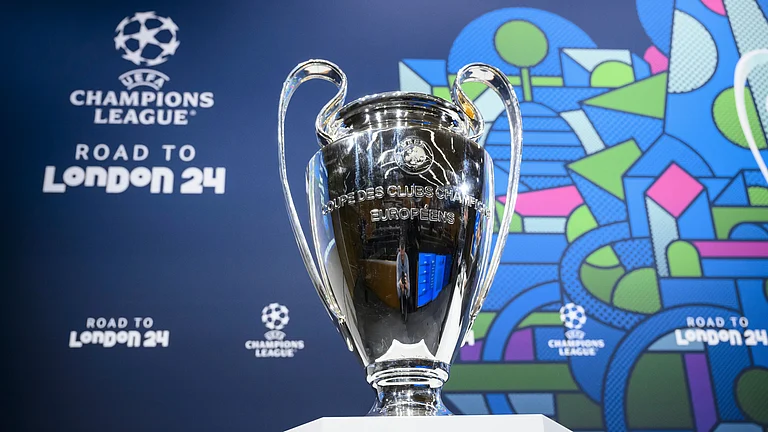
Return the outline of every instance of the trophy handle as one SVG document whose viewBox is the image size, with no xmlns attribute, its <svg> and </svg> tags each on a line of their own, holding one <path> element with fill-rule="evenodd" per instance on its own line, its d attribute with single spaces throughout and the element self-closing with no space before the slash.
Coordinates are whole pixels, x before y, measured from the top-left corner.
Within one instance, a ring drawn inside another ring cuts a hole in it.
<svg viewBox="0 0 768 432">
<path fill-rule="evenodd" d="M 736 66 L 734 74 L 734 88 L 735 102 L 737 113 L 741 127 L 753 156 L 766 182 L 768 182 L 768 168 L 757 146 L 749 121 L 746 107 L 745 96 L 745 86 L 749 73 L 757 66 L 768 63 L 768 49 L 759 49 L 749 52 L 741 57 Z M 768 106 L 768 99 L 766 103 Z"/>
<path fill-rule="evenodd" d="M 292 229 L 304 263 L 312 282 L 329 312 L 339 320 L 343 320 L 343 315 L 330 290 L 323 282 L 311 253 L 295 207 L 287 177 L 285 157 L 284 126 L 287 108 L 292 95 L 301 84 L 309 80 L 319 78 L 334 83 L 339 90 L 335 96 L 322 109 L 316 120 L 316 129 L 322 145 L 327 144 L 333 140 L 328 131 L 330 126 L 344 102 L 347 89 L 347 80 L 345 74 L 335 64 L 322 60 L 309 60 L 296 66 L 288 76 L 283 86 L 279 104 L 278 121 L 278 143 L 280 179 L 283 187 L 285 203 Z"/>
<path fill-rule="evenodd" d="M 453 100 L 464 112 L 470 118 L 470 123 L 476 136 L 482 135 L 483 121 L 477 109 L 461 88 L 461 85 L 467 82 L 479 82 L 484 84 L 495 91 L 501 99 L 505 106 L 510 128 L 511 140 L 511 163 L 508 187 L 506 191 L 506 201 L 499 232 L 489 265 L 480 280 L 478 294 L 470 311 L 469 331 L 478 314 L 488 293 L 501 260 L 501 256 L 506 242 L 516 202 L 519 179 L 519 171 L 522 155 L 522 123 L 518 100 L 512 86 L 505 75 L 495 67 L 480 63 L 473 63 L 465 66 L 458 72 L 452 89 Z"/>
</svg>

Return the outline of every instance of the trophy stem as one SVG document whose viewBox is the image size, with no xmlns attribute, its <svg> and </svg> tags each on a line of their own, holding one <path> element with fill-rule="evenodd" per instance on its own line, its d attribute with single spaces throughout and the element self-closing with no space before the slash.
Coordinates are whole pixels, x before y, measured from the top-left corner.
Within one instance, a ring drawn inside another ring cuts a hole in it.
<svg viewBox="0 0 768 432">
<path fill-rule="evenodd" d="M 376 363 L 368 367 L 369 379 L 378 397 L 367 416 L 444 416 L 453 414 L 444 406 L 441 397 L 442 387 L 448 376 L 448 365 L 441 362 L 418 360 L 397 360 Z"/>
</svg>

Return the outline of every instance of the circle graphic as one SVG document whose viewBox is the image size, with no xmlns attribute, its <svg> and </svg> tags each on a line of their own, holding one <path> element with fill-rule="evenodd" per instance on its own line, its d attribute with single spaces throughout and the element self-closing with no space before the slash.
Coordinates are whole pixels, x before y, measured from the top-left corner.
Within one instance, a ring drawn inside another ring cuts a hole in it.
<svg viewBox="0 0 768 432">
<path fill-rule="evenodd" d="M 560 308 L 560 318 L 566 328 L 577 330 L 583 327 L 587 319 L 584 308 L 581 306 L 573 303 L 569 303 Z"/>
<path fill-rule="evenodd" d="M 398 143 L 396 149 L 396 161 L 401 170 L 410 174 L 420 174 L 428 170 L 431 166 L 434 160 L 433 154 L 432 150 L 426 142 L 416 137 L 407 137 Z"/>
<path fill-rule="evenodd" d="M 174 55 L 180 44 L 177 37 L 178 27 L 171 18 L 159 16 L 152 12 L 139 12 L 130 17 L 125 17 L 118 25 L 115 30 L 118 34 L 114 37 L 115 49 L 123 53 L 123 58 L 139 66 L 154 66 L 164 63 L 170 56 Z"/>
<path fill-rule="evenodd" d="M 276 303 L 271 303 L 263 308 L 261 320 L 269 330 L 280 330 L 284 328 L 289 321 L 289 311 L 286 306 Z"/>
</svg>

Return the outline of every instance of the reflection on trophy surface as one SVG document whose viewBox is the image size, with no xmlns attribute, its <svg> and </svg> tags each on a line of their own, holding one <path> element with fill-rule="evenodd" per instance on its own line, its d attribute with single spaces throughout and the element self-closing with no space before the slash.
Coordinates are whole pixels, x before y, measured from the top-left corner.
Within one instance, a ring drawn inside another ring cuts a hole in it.
<svg viewBox="0 0 768 432">
<path fill-rule="evenodd" d="M 348 347 L 359 358 L 378 397 L 368 415 L 449 415 L 440 398 L 440 389 L 449 376 L 450 364 L 482 306 L 498 266 L 509 229 L 494 230 L 496 207 L 492 159 L 476 141 L 482 135 L 483 119 L 461 89 L 462 82 L 482 82 L 495 90 L 506 106 L 511 130 L 511 170 L 500 227 L 509 227 L 514 207 L 521 154 L 520 114 L 514 91 L 502 72 L 483 64 L 471 64 L 459 71 L 453 87 L 454 104 L 427 94 L 396 92 L 368 96 L 345 105 L 346 77 L 336 65 L 319 59 L 297 65 L 286 81 L 280 103 L 279 140 L 280 173 L 292 227 L 310 277 Z M 291 94 L 303 81 L 319 78 L 335 83 L 340 90 L 318 116 L 316 126 L 321 148 L 309 162 L 306 174 L 312 241 L 316 265 L 302 230 L 287 181 L 283 133 L 284 117 Z"/>
</svg>

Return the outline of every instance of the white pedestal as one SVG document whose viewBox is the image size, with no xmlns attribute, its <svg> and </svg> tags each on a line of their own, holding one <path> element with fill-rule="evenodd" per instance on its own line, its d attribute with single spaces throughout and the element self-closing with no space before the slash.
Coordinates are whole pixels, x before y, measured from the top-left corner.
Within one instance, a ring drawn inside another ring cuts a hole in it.
<svg viewBox="0 0 768 432">
<path fill-rule="evenodd" d="M 569 430 L 543 415 L 455 415 L 442 417 L 340 417 L 322 418 L 289 430 L 288 432 L 389 432 L 395 431 L 400 432 L 406 431 L 463 432 L 509 431 L 514 432 L 570 432 Z"/>
</svg>

